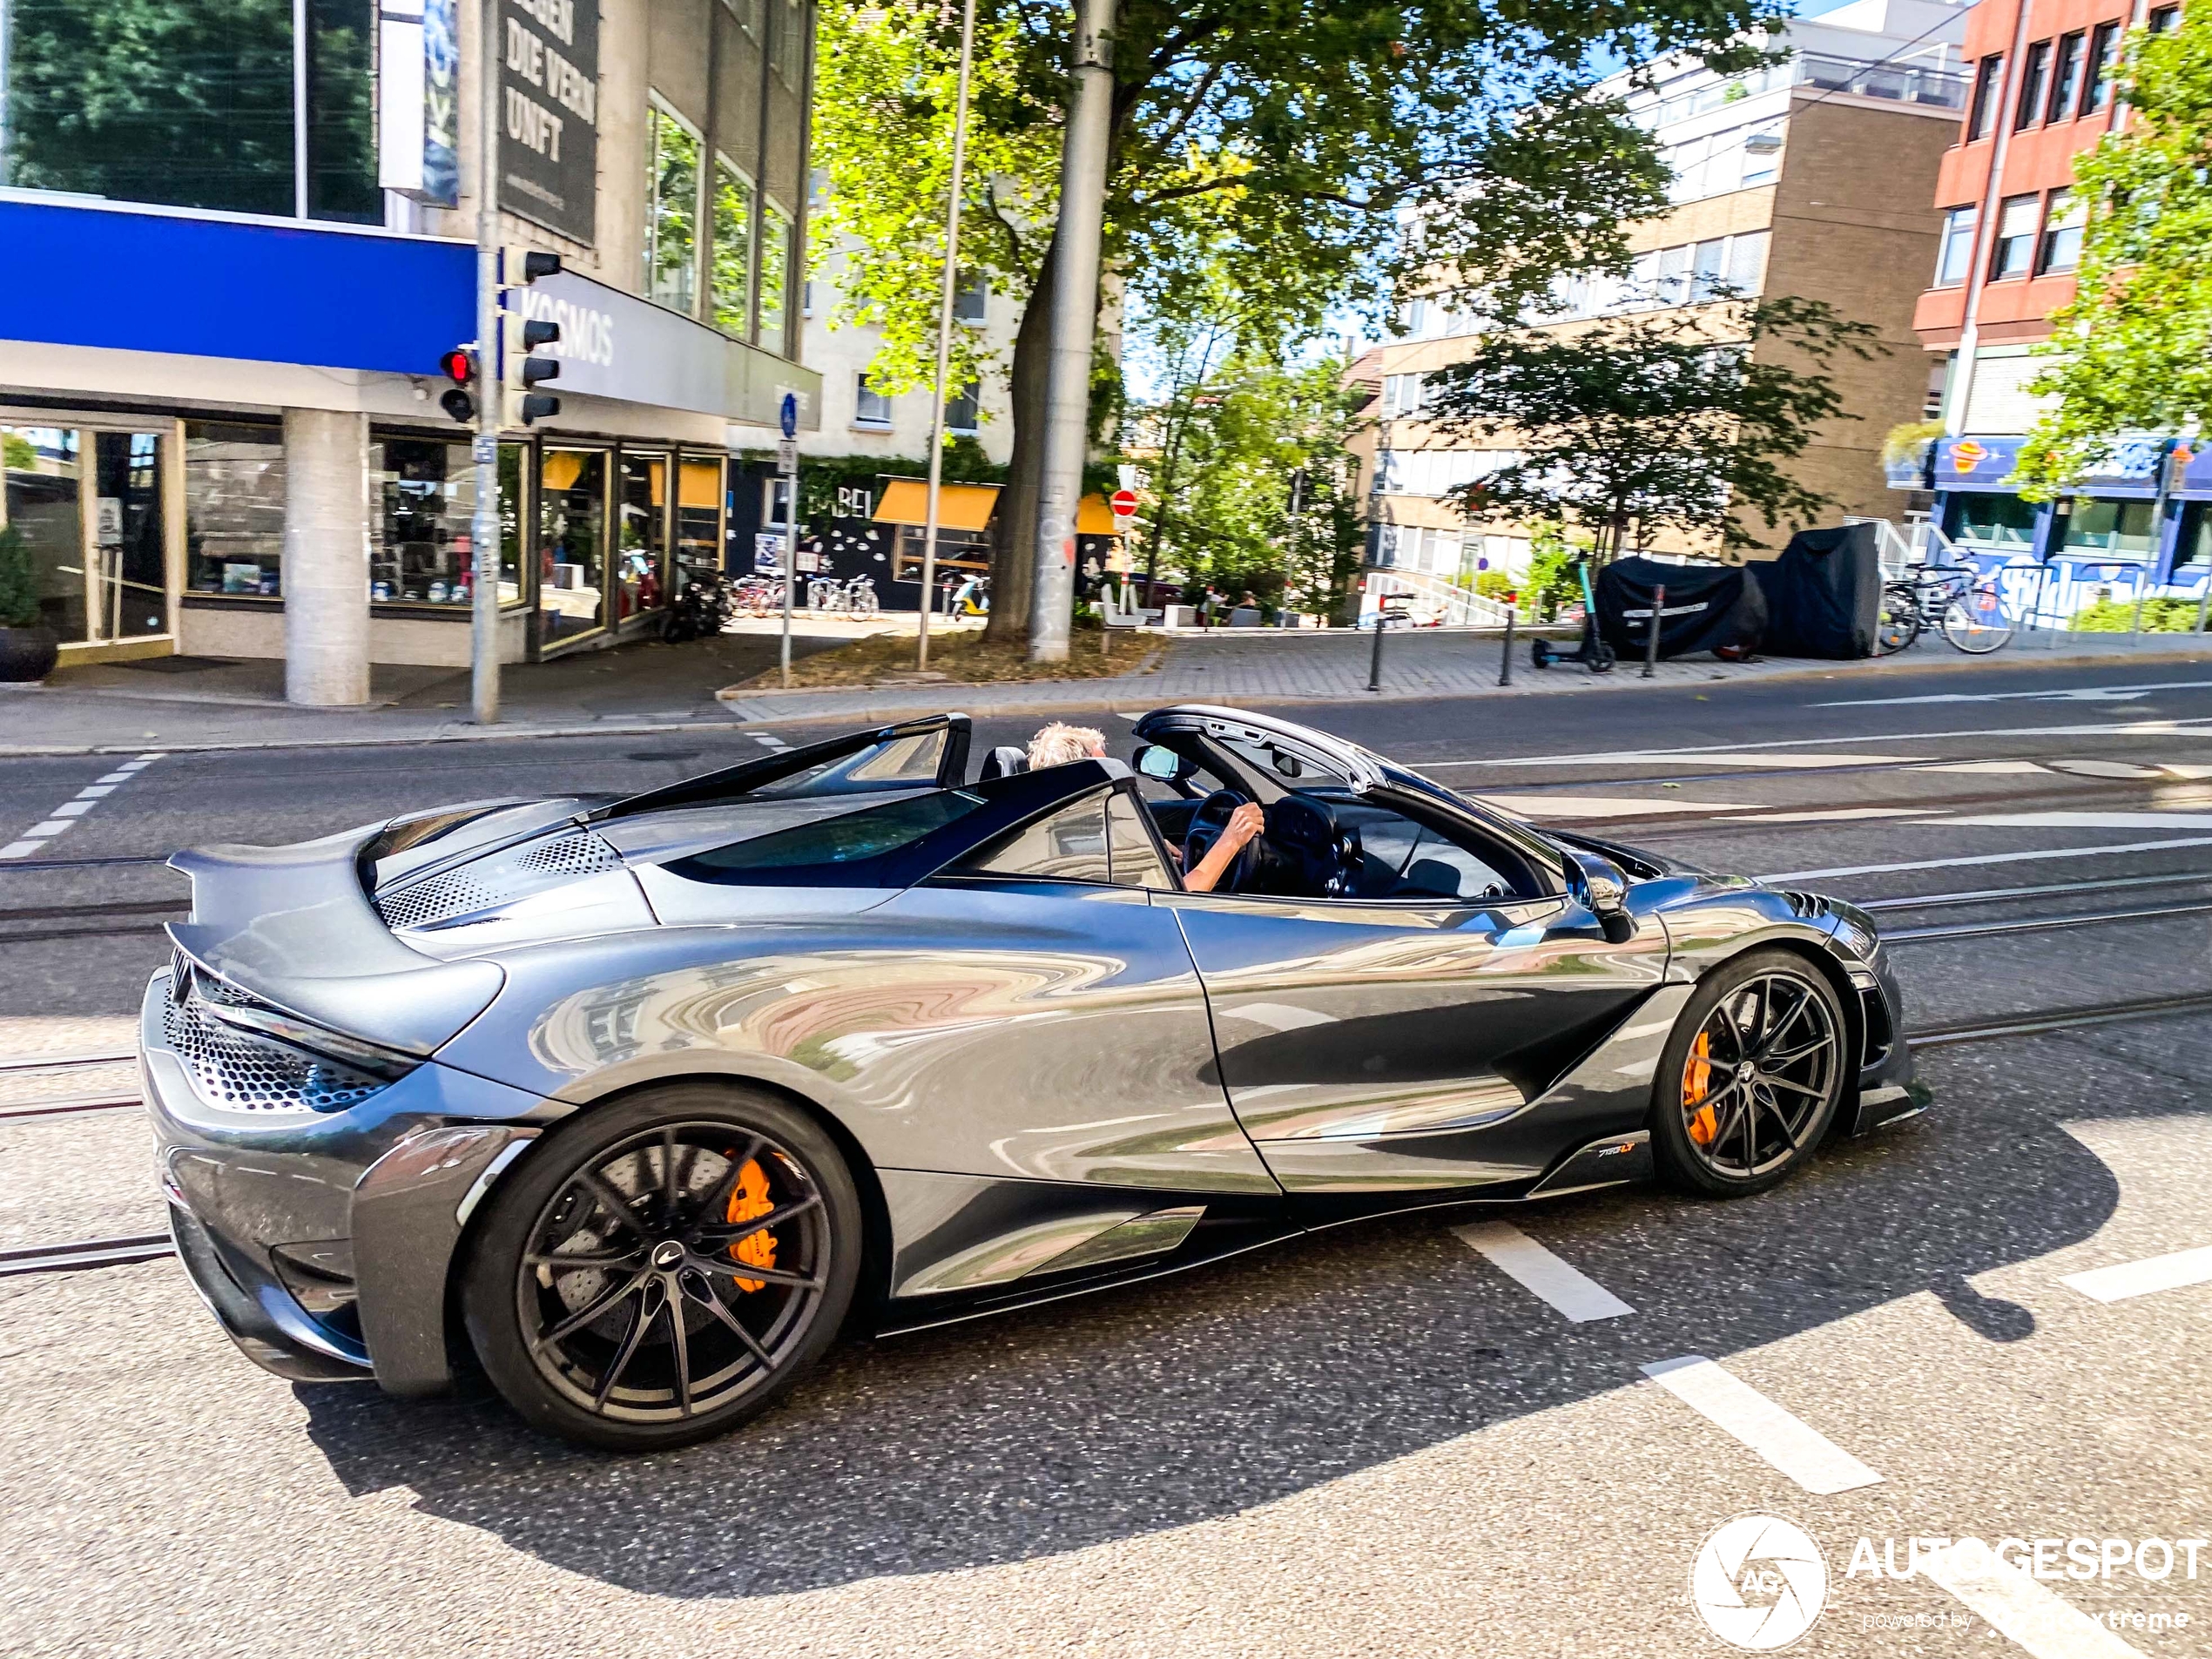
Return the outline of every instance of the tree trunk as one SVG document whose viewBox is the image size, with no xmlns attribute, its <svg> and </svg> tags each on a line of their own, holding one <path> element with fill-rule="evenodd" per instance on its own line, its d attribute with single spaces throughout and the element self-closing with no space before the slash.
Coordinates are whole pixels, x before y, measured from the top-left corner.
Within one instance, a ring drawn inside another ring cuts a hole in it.
<svg viewBox="0 0 2212 1659">
<path fill-rule="evenodd" d="M 998 503 L 993 542 L 991 609 L 984 636 L 988 642 L 1025 644 L 1028 638 L 1040 507 L 1056 255 L 1056 234 L 1044 250 L 1040 277 L 1028 295 L 1015 338 L 1008 376 L 1013 434 L 1008 481 Z"/>
</svg>

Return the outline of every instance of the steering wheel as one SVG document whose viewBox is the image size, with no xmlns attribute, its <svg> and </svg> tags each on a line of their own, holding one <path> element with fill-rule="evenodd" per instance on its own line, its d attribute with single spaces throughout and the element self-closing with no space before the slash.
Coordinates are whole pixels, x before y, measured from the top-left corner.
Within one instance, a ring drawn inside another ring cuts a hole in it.
<svg viewBox="0 0 2212 1659">
<path fill-rule="evenodd" d="M 1194 870 L 1213 847 L 1238 809 L 1249 803 L 1249 798 L 1236 790 L 1217 789 L 1206 795 L 1195 810 L 1187 828 L 1184 844 L 1184 873 Z M 1247 842 L 1216 885 L 1215 892 L 1236 892 L 1252 877 L 1257 866 L 1258 837 Z"/>
<path fill-rule="evenodd" d="M 1361 852 L 1358 831 L 1341 828 L 1332 810 L 1324 802 L 1296 792 L 1281 797 L 1267 809 L 1267 833 L 1271 844 L 1294 868 L 1287 891 L 1299 897 L 1339 899 L 1351 890 Z"/>
</svg>

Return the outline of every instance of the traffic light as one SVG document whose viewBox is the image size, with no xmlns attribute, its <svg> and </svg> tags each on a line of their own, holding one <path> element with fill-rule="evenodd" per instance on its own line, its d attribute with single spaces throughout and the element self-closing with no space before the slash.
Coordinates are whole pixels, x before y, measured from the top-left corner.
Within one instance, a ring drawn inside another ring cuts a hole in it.
<svg viewBox="0 0 2212 1659">
<path fill-rule="evenodd" d="M 560 325 L 549 320 L 528 318 L 525 301 L 517 298 L 502 318 L 502 424 L 508 427 L 526 427 L 560 413 L 561 400 L 534 388 L 560 376 L 558 362 L 536 355 L 540 348 L 558 343 L 562 337 Z M 559 273 L 563 269 L 560 256 L 544 251 L 508 249 L 503 267 L 510 279 L 503 285 L 510 294 L 519 295 L 536 280 Z"/>
<path fill-rule="evenodd" d="M 440 405 L 453 420 L 465 425 L 475 421 L 477 405 L 471 391 L 476 374 L 476 355 L 470 347 L 457 347 L 444 354 L 440 360 L 441 369 L 455 384 L 440 397 Z"/>
</svg>

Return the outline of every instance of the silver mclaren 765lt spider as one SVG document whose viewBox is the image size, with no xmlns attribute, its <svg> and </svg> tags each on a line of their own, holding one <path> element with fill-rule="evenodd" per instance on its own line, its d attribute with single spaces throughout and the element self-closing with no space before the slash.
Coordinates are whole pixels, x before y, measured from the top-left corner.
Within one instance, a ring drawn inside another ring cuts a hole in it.
<svg viewBox="0 0 2212 1659">
<path fill-rule="evenodd" d="M 1003 749 L 970 772 L 968 720 L 953 714 L 837 737 L 633 797 L 477 801 L 284 847 L 216 846 L 179 854 L 194 904 L 144 1003 L 142 1069 L 177 1247 L 206 1301 L 247 1356 L 293 1379 L 371 1379 L 397 1395 L 439 1392 L 470 1355 L 514 1408 L 550 1433 L 615 1449 L 666 1447 L 728 1429 L 779 1397 L 844 1329 L 894 1333 L 1164 1274 L 1316 1228 L 1416 1207 L 1521 1202 L 1654 1177 L 1716 1197 L 1761 1191 L 1838 1134 L 1858 1134 L 1919 1109 L 1892 981 L 1870 919 L 1851 907 L 1528 826 L 1356 745 L 1269 716 L 1177 706 L 1139 721 L 1131 763 L 1090 759 L 1032 772 Z M 1246 801 L 1265 819 L 1211 893 L 1183 884 Z"/>
</svg>

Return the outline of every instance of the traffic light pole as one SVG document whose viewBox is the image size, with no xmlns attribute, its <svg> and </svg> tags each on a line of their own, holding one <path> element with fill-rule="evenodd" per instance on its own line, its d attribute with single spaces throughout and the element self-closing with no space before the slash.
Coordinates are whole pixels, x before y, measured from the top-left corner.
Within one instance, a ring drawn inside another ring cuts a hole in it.
<svg viewBox="0 0 2212 1659">
<path fill-rule="evenodd" d="M 475 499 L 471 531 L 473 563 L 471 624 L 472 711 L 476 724 L 496 724 L 500 718 L 499 593 L 501 524 L 498 468 L 498 438 L 502 406 L 500 381 L 502 371 L 499 330 L 499 255 L 496 180 L 499 100 L 499 0 L 482 0 L 479 31 L 481 76 L 478 91 L 477 218 L 477 427 L 473 449 Z"/>
<path fill-rule="evenodd" d="M 1069 651 L 1078 510 L 1088 442 L 1090 381 L 1098 300 L 1105 180 L 1112 121 L 1112 37 L 1116 24 L 1116 0 L 1079 0 L 1073 58 L 1074 83 L 1063 148 L 1051 323 L 1041 497 L 1030 617 L 1028 659 L 1039 663 L 1064 662 Z"/>
</svg>

